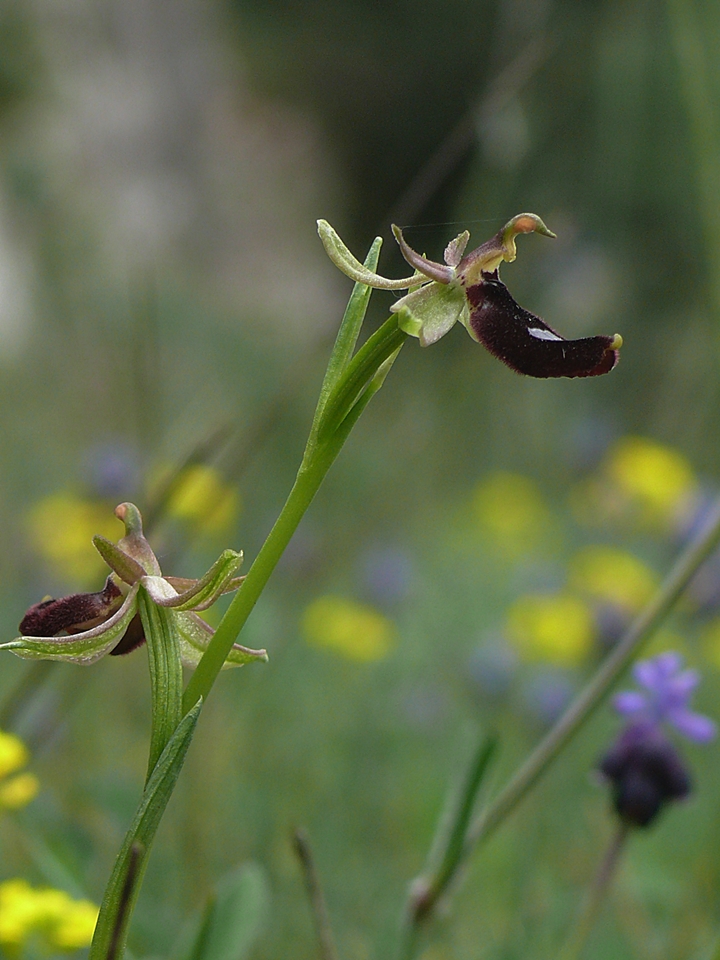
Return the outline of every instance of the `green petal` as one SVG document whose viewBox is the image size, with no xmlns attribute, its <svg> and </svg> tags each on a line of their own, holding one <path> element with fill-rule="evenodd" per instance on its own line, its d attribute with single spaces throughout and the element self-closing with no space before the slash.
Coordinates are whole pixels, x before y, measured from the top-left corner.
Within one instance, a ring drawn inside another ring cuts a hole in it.
<svg viewBox="0 0 720 960">
<path fill-rule="evenodd" d="M 243 554 L 229 549 L 223 552 L 220 557 L 203 577 L 196 581 L 190 581 L 190 585 L 184 590 L 176 592 L 175 588 L 167 579 L 160 577 L 145 577 L 142 582 L 150 597 L 160 606 L 173 608 L 177 610 L 203 610 L 209 607 L 226 591 L 236 572 L 242 564 Z M 166 588 L 171 586 L 171 592 Z"/>
<path fill-rule="evenodd" d="M 444 261 L 448 266 L 455 267 L 460 263 L 470 237 L 469 231 L 465 230 L 454 239 L 448 243 L 444 252 Z"/>
<path fill-rule="evenodd" d="M 136 584 L 131 590 L 119 610 L 105 622 L 89 630 L 67 636 L 55 637 L 20 637 L 14 640 L 0 645 L 0 650 L 7 650 L 24 659 L 43 659 L 67 661 L 83 665 L 90 665 L 112 650 L 121 639 L 137 611 L 137 596 L 138 588 Z"/>
<path fill-rule="evenodd" d="M 214 633 L 213 628 L 198 616 L 192 613 L 173 612 L 178 632 L 181 657 L 184 665 L 193 668 L 198 664 Z M 225 662 L 223 669 L 259 660 L 267 663 L 268 657 L 266 650 L 254 650 L 235 643 Z"/>
<path fill-rule="evenodd" d="M 406 295 L 391 307 L 391 311 L 399 313 L 398 322 L 401 329 L 409 335 L 418 337 L 422 346 L 427 346 L 434 343 L 447 333 L 458 320 L 463 320 L 463 311 L 469 314 L 464 289 L 458 283 L 444 284 L 432 282 Z"/>
<path fill-rule="evenodd" d="M 319 235 L 327 253 L 332 262 L 346 275 L 355 281 L 377 289 L 396 290 L 406 289 L 428 278 L 418 274 L 409 278 L 397 280 L 385 278 L 371 271 L 361 263 L 349 250 L 329 223 L 322 219 L 317 221 Z"/>
<path fill-rule="evenodd" d="M 93 544 L 103 559 L 124 582 L 132 586 L 147 573 L 141 564 L 127 554 L 118 546 L 100 535 L 95 535 L 93 539 Z"/>
</svg>

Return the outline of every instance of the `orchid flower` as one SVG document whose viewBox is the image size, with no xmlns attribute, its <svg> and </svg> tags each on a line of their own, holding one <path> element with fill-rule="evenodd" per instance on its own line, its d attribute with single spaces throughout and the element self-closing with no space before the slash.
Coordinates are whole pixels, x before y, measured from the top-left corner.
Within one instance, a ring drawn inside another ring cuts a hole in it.
<svg viewBox="0 0 720 960">
<path fill-rule="evenodd" d="M 513 218 L 492 238 L 465 256 L 469 235 L 466 230 L 446 246 L 443 264 L 431 261 L 410 248 L 398 226 L 391 227 L 404 258 L 416 270 L 412 277 L 392 281 L 367 269 L 350 252 L 330 225 L 324 220 L 318 221 L 318 231 L 329 257 L 341 271 L 356 281 L 378 289 L 410 291 L 391 307 L 391 311 L 398 314 L 398 325 L 407 334 L 418 338 L 422 346 L 427 346 L 442 338 L 459 320 L 472 337 L 516 372 L 538 378 L 595 376 L 609 372 L 617 364 L 622 340 L 619 334 L 568 340 L 558 334 L 542 320 L 517 304 L 498 276 L 502 261 L 511 262 L 516 258 L 515 238 L 519 234 L 536 232 L 549 237 L 555 236 L 535 214 L 523 213 Z"/>
<path fill-rule="evenodd" d="M 62 660 L 85 665 L 94 663 L 106 654 L 117 655 L 129 652 L 146 641 L 138 610 L 138 592 L 144 590 L 152 602 L 167 610 L 176 629 L 181 659 L 186 666 L 195 667 L 215 632 L 195 611 L 207 609 L 223 594 L 237 589 L 244 578 L 234 576 L 242 563 L 242 553 L 227 549 L 204 576 L 197 580 L 163 576 L 158 562 L 142 531 L 142 521 L 138 508 L 129 502 L 116 507 L 115 514 L 125 525 L 125 536 L 116 544 L 98 535 L 92 542 L 112 571 L 101 591 L 94 593 L 80 593 L 58 599 L 46 599 L 28 609 L 20 625 L 21 636 L 0 646 L 0 650 L 9 650 L 21 658 Z M 225 663 L 226 667 L 267 659 L 265 650 L 254 650 L 235 644 Z"/>
</svg>

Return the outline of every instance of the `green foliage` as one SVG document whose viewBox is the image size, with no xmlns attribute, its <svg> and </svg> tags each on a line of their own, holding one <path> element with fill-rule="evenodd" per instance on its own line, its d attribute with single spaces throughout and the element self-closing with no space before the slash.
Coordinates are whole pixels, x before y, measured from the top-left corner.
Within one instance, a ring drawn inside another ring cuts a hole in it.
<svg viewBox="0 0 720 960">
<path fill-rule="evenodd" d="M 173 960 L 243 960 L 252 949 L 266 922 L 270 904 L 268 882 L 264 871 L 258 864 L 250 862 L 242 865 L 221 879 L 202 912 L 193 924 L 192 931 L 184 933 L 181 944 L 172 954 Z"/>
</svg>

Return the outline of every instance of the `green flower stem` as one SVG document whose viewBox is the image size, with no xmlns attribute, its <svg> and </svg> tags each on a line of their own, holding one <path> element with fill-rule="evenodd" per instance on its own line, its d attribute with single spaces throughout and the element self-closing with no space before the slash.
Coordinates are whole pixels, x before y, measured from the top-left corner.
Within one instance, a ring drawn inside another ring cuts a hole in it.
<svg viewBox="0 0 720 960">
<path fill-rule="evenodd" d="M 705 528 L 691 542 L 678 559 L 656 595 L 635 621 L 623 638 L 606 658 L 590 681 L 564 714 L 542 740 L 499 795 L 477 819 L 469 832 L 463 856 L 467 857 L 480 842 L 485 841 L 510 814 L 548 769 L 559 754 L 603 701 L 613 685 L 668 615 L 701 565 L 717 546 L 720 539 L 720 499 L 715 503 Z"/>
<path fill-rule="evenodd" d="M 621 823 L 616 829 L 594 881 L 577 926 L 559 956 L 559 960 L 580 960 L 589 937 L 594 927 L 618 865 L 628 837 L 629 827 Z"/>
<path fill-rule="evenodd" d="M 104 895 L 89 955 L 89 960 L 107 960 L 112 949 L 115 958 L 121 958 L 124 952 L 130 918 L 140 889 L 152 843 L 182 767 L 203 702 L 199 701 L 180 722 L 158 760 L 146 784 L 140 804 L 116 861 Z"/>
<path fill-rule="evenodd" d="M 152 602 L 142 586 L 138 594 L 138 607 L 146 637 L 151 683 L 152 724 L 147 776 L 148 780 L 159 758 L 178 726 L 182 717 L 182 666 L 172 613 Z"/>
<path fill-rule="evenodd" d="M 397 328 L 397 318 L 393 315 L 383 325 L 360 349 L 328 396 L 318 421 L 318 440 L 312 434 L 294 484 L 277 520 L 250 569 L 247 576 L 219 625 L 213 638 L 188 684 L 183 701 L 185 710 L 190 709 L 199 697 L 206 697 L 274 569 L 356 421 L 382 382 L 382 366 L 393 359 L 408 336 Z"/>
</svg>

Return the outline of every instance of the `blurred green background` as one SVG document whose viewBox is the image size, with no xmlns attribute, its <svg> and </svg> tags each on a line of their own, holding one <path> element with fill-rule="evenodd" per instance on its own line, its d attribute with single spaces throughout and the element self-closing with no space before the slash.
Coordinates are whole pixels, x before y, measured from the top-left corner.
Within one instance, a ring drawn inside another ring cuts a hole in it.
<svg viewBox="0 0 720 960">
<path fill-rule="evenodd" d="M 324 257 L 314 220 L 327 217 L 358 256 L 395 220 L 413 246 L 437 260 L 448 240 L 467 227 L 476 246 L 522 210 L 540 214 L 559 239 L 520 238 L 518 260 L 502 274 L 517 300 L 569 337 L 622 333 L 621 365 L 607 378 L 534 382 L 512 374 L 458 329 L 427 351 L 410 342 L 330 474 L 243 634 L 244 644 L 267 647 L 271 662 L 224 674 L 206 709 L 145 882 L 129 944 L 135 957 L 170 955 L 178 930 L 225 872 L 250 859 L 265 872 L 271 906 L 250 957 L 312 957 L 317 950 L 290 833 L 303 824 L 313 841 L 342 958 L 389 957 L 407 883 L 421 868 L 448 790 L 490 726 L 502 736 L 495 786 L 515 767 L 650 594 L 720 485 L 718 394 L 720 299 L 720 75 L 712 55 L 720 38 L 720 10 L 711 3 L 587 0 L 304 1 L 84 0 L 38 4 L 9 0 L 0 7 L 0 466 L 0 625 L 10 640 L 25 609 L 45 596 L 98 588 L 104 575 L 89 546 L 92 533 L 121 536 L 113 505 L 131 498 L 152 522 L 151 538 L 167 574 L 198 576 L 226 545 L 254 558 L 295 476 L 329 348 L 351 286 Z M 141 789 L 150 716 L 144 653 L 83 669 L 55 664 L 34 693 L 21 694 L 29 666 L 6 654 L 0 680 L 4 724 L 25 738 L 42 788 L 36 800 L 1 823 L 2 879 L 19 876 L 98 899 Z M 551 958 L 562 943 L 612 830 L 605 790 L 590 772 L 619 725 L 607 708 L 593 720 L 542 785 L 476 859 L 427 945 L 427 958 Z M 720 757 L 714 746 L 688 749 L 698 792 L 633 844 L 587 957 L 652 960 L 709 957 L 718 934 Z M 699 705 L 712 715 L 720 688 L 720 561 L 709 567 L 655 647 L 679 649 L 704 675 Z M 385 318 L 391 299 L 377 293 L 367 319 L 371 329 Z M 389 239 L 380 271 L 397 277 L 404 268 Z"/>
</svg>

